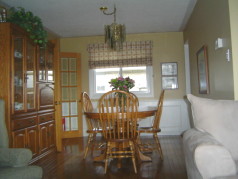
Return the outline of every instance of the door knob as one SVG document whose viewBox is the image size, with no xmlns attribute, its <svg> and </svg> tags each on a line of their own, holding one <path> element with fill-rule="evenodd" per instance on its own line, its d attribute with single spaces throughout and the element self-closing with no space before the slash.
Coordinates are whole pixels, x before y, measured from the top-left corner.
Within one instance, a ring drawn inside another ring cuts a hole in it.
<svg viewBox="0 0 238 179">
<path fill-rule="evenodd" d="M 58 105 L 62 103 L 59 101 L 55 101 L 55 103 L 53 104 Z"/>
</svg>

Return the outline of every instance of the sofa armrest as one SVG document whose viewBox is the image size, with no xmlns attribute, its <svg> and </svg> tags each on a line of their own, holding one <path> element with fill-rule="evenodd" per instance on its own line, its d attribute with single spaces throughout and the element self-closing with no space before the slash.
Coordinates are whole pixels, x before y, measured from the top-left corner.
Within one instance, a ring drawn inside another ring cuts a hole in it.
<svg viewBox="0 0 238 179">
<path fill-rule="evenodd" d="M 228 176 L 237 174 L 236 164 L 231 155 L 229 151 L 219 142 L 212 136 L 209 133 L 200 131 L 196 129 L 190 129 L 184 133 L 183 140 L 183 145 L 185 153 L 185 158 L 187 170 L 189 178 L 212 178 L 222 176 Z"/>
<path fill-rule="evenodd" d="M 17 148 L 0 148 L 0 166 L 20 167 L 28 165 L 28 164 L 32 157 L 32 153 L 29 149 Z"/>
</svg>

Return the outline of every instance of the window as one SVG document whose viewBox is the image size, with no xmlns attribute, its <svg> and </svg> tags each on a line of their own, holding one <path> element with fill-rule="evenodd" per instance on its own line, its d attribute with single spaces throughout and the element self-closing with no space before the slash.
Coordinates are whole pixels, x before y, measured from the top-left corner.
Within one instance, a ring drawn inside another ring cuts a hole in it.
<svg viewBox="0 0 238 179">
<path fill-rule="evenodd" d="M 130 90 L 139 96 L 144 97 L 153 97 L 152 76 L 152 41 L 133 41 L 129 42 L 123 42 L 123 49 L 119 51 L 112 51 L 108 49 L 107 44 L 88 44 L 89 60 L 89 67 L 90 71 L 89 74 L 89 78 L 90 96 L 94 98 L 98 98 L 104 93 L 111 90 L 110 84 L 108 82 L 113 78 L 121 76 L 125 77 L 129 76 L 131 79 L 135 80 L 135 87 Z"/>
<path fill-rule="evenodd" d="M 110 86 L 108 82 L 110 81 L 110 79 L 120 76 L 120 68 L 106 68 L 104 69 L 96 69 L 94 70 L 95 78 L 95 92 L 98 93 L 104 93 L 110 90 L 111 90 Z"/>
<path fill-rule="evenodd" d="M 153 93 L 152 88 L 153 90 L 152 81 L 153 81 L 152 76 L 152 67 L 150 66 L 138 66 L 136 67 L 107 68 L 97 69 L 91 69 L 89 73 L 90 81 L 90 95 L 94 98 L 98 98 L 104 93 L 111 90 L 110 84 L 108 82 L 113 78 L 115 78 L 119 76 L 127 77 L 128 75 L 131 79 L 135 80 L 135 87 L 133 87 L 130 91 L 134 93 L 140 97 L 148 97 L 153 96 Z"/>
</svg>

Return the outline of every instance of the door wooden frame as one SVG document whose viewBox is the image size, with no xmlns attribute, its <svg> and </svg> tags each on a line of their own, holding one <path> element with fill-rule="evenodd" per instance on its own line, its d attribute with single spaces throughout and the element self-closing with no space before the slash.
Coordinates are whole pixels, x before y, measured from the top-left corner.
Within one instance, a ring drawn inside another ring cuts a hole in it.
<svg viewBox="0 0 238 179">
<path fill-rule="evenodd" d="M 60 55 L 57 68 L 56 75 L 57 86 L 56 95 L 55 105 L 56 107 L 56 119 L 59 119 L 60 123 L 57 127 L 56 131 L 60 131 L 61 135 L 59 136 L 61 139 L 66 138 L 82 137 L 83 135 L 82 113 L 82 107 L 80 98 L 81 90 L 81 73 L 80 75 L 81 67 L 80 55 L 79 53 L 65 52 L 61 52 Z M 79 69 L 78 74 L 79 81 L 78 82 L 79 87 L 77 93 L 79 94 L 78 97 L 78 110 L 79 116 L 78 114 L 79 119 L 78 121 L 79 131 L 70 131 L 64 132 L 62 126 L 61 103 L 61 86 L 60 63 L 60 59 L 63 58 L 78 58 L 77 69 Z"/>
</svg>

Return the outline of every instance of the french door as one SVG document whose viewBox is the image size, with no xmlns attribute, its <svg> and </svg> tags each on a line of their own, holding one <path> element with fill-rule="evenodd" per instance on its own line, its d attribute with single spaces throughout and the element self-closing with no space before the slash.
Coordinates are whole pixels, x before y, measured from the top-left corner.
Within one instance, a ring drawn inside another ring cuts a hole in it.
<svg viewBox="0 0 238 179">
<path fill-rule="evenodd" d="M 80 55 L 76 53 L 61 53 L 60 56 L 59 69 L 60 85 L 60 90 L 59 95 L 60 101 L 57 102 L 58 106 L 60 106 L 61 107 L 59 111 L 62 122 L 62 138 L 69 138 L 78 137 L 82 136 L 83 132 L 82 131 L 82 117 L 81 100 L 80 102 L 81 94 L 81 88 L 80 65 Z"/>
</svg>

